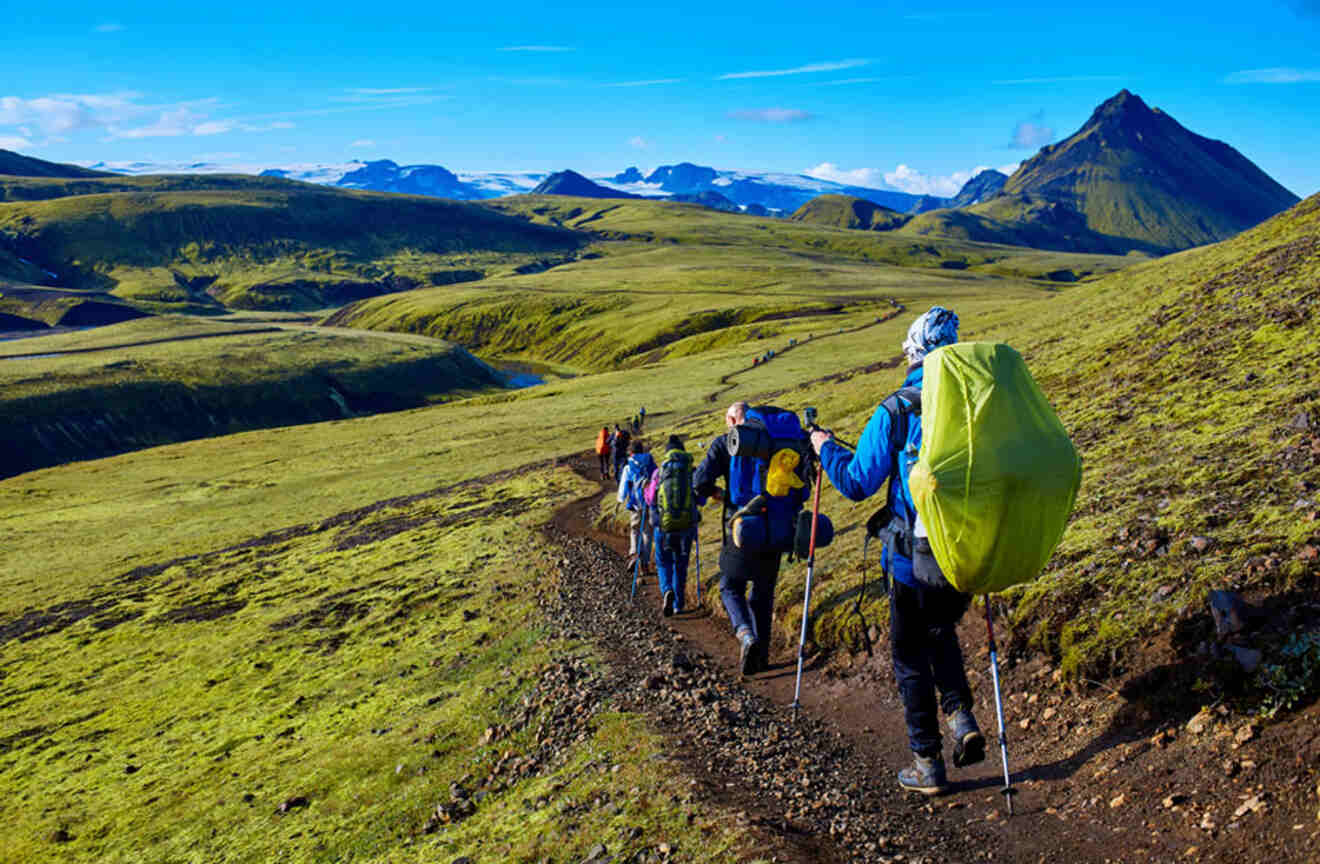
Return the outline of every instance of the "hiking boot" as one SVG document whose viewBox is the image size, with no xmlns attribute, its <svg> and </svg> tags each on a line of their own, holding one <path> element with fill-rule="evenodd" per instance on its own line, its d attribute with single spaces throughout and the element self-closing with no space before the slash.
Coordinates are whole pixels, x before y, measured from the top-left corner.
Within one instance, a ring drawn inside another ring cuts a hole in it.
<svg viewBox="0 0 1320 864">
<path fill-rule="evenodd" d="M 750 676 L 757 671 L 757 660 L 756 641 L 751 632 L 744 628 L 739 631 L 739 637 L 741 645 L 740 652 L 740 668 L 742 676 Z"/>
<path fill-rule="evenodd" d="M 986 742 L 970 710 L 962 708 L 948 718 L 948 725 L 954 740 L 952 759 L 955 766 L 966 767 L 983 761 L 985 757 Z"/>
<path fill-rule="evenodd" d="M 914 765 L 899 771 L 897 776 L 900 787 L 929 796 L 939 795 L 947 791 L 948 785 L 943 758 L 939 755 L 928 758 L 914 753 Z"/>
<path fill-rule="evenodd" d="M 669 617 L 673 615 L 675 611 L 675 596 L 673 590 L 669 590 L 664 592 L 662 600 L 662 616 Z"/>
</svg>

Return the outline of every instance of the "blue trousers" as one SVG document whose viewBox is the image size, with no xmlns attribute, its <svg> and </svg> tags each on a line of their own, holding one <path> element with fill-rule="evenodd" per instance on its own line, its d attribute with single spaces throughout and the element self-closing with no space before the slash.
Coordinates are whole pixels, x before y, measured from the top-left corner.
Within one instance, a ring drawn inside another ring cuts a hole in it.
<svg viewBox="0 0 1320 864">
<path fill-rule="evenodd" d="M 720 555 L 720 577 L 721 597 L 732 627 L 735 633 L 744 628 L 751 632 L 756 641 L 756 649 L 759 659 L 764 662 L 768 659 L 770 640 L 772 632 L 774 595 L 781 555 L 747 555 L 730 542 L 722 547 Z"/>
<path fill-rule="evenodd" d="M 667 591 L 673 591 L 675 595 L 676 609 L 680 611 L 685 608 L 685 593 L 692 542 L 691 532 L 671 533 L 662 532 L 657 526 L 653 534 L 653 546 L 660 590 L 662 594 Z"/>
<path fill-rule="evenodd" d="M 891 645 L 894 671 L 903 702 L 911 750 L 928 758 L 942 751 L 936 694 L 946 715 L 972 706 L 972 696 L 956 631 L 957 624 L 969 607 L 971 598 L 949 586 L 942 588 L 915 587 L 893 579 L 890 600 Z"/>
</svg>

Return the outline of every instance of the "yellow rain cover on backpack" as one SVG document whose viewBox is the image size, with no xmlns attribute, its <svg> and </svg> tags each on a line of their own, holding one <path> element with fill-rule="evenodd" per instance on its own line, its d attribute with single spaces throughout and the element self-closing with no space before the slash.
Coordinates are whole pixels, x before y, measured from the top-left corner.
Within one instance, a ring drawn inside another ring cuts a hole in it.
<svg viewBox="0 0 1320 864">
<path fill-rule="evenodd" d="M 972 341 L 942 347 L 925 356 L 922 392 L 922 444 L 909 478 L 910 490 L 936 559 L 948 580 L 961 592 L 973 594 L 996 592 L 1037 578 L 1062 536 L 1080 485 L 1081 461 L 1060 420 L 1034 381 L 1019 353 L 1005 344 Z"/>
</svg>

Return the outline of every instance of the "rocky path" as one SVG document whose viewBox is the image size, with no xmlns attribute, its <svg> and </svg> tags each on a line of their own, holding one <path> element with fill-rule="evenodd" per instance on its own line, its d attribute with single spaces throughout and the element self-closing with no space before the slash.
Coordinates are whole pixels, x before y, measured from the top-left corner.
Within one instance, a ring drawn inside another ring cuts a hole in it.
<svg viewBox="0 0 1320 864">
<path fill-rule="evenodd" d="M 771 670 L 747 680 L 738 677 L 735 645 L 722 613 L 701 609 L 662 619 L 653 578 L 630 604 L 625 539 L 591 527 L 607 483 L 600 493 L 564 507 L 545 530 L 560 549 L 558 590 L 549 613 L 569 631 L 593 639 L 610 660 L 611 694 L 626 709 L 648 714 L 673 742 L 673 753 L 708 799 L 743 814 L 751 843 L 763 856 L 798 862 L 1143 861 L 1315 861 L 1316 833 L 1313 790 L 1299 788 L 1306 773 L 1289 758 L 1289 738 L 1259 742 L 1226 719 L 1215 737 L 1185 730 L 1185 718 L 1148 716 L 1113 689 L 1070 699 L 1051 683 L 1052 670 L 1035 661 L 1004 670 L 1014 784 L 1019 790 L 1014 818 L 1005 818 L 983 623 L 969 613 L 960 633 L 991 752 L 983 764 L 965 772 L 951 767 L 952 793 L 932 800 L 898 790 L 893 773 L 910 758 L 883 633 L 871 658 L 812 658 L 803 681 L 803 715 L 792 721 L 796 645 L 774 645 Z M 583 457 L 570 462 L 579 475 L 600 482 L 591 459 Z M 714 549 L 703 554 L 705 585 L 716 579 Z M 1290 796 L 1269 791 L 1289 782 L 1296 788 Z"/>
</svg>

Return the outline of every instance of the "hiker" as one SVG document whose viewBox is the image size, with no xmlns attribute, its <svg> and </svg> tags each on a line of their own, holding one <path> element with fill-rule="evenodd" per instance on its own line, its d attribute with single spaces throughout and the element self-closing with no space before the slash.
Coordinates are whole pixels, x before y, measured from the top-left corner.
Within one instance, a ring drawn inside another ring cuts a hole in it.
<svg viewBox="0 0 1320 864">
<path fill-rule="evenodd" d="M 661 465 L 653 471 L 645 493 L 652 529 L 654 554 L 662 600 L 662 616 L 668 617 L 684 610 L 688 565 L 699 518 L 692 482 L 693 471 L 692 458 L 677 435 L 671 435 L 666 442 Z"/>
<path fill-rule="evenodd" d="M 774 593 L 782 554 L 790 548 L 793 528 L 796 518 L 806 497 L 805 484 L 787 490 L 761 513 L 754 509 L 767 498 L 751 490 L 764 484 L 764 477 L 757 480 L 752 475 L 766 468 L 747 456 L 731 457 L 727 433 L 714 438 L 693 478 L 699 503 L 711 498 L 721 501 L 728 518 L 723 520 L 722 543 L 719 559 L 721 598 L 738 642 L 741 672 L 745 676 L 769 669 L 769 649 L 772 632 Z M 731 404 L 724 415 L 728 430 L 752 421 L 763 430 L 773 423 L 776 429 L 791 426 L 787 431 L 802 435 L 796 416 L 767 406 L 752 408 L 742 401 Z M 786 532 L 788 542 L 770 542 L 771 529 L 781 541 Z M 762 542 L 754 543 L 749 538 L 758 531 Z M 722 493 L 715 483 L 723 477 L 725 486 Z M 757 531 L 742 531 L 756 525 Z"/>
<path fill-rule="evenodd" d="M 955 627 L 969 607 L 971 596 L 959 592 L 943 577 L 913 503 L 907 476 L 921 446 L 921 415 L 904 410 L 899 393 L 883 401 L 865 427 L 854 454 L 833 440 L 830 432 L 814 430 L 810 439 L 833 486 L 848 499 L 859 502 L 888 485 L 889 506 L 894 510 L 895 528 L 887 537 L 881 558 L 890 579 L 890 641 L 895 676 L 903 702 L 914 764 L 898 773 L 900 787 L 935 796 L 948 788 L 937 709 L 936 691 L 954 741 L 953 761 L 959 768 L 983 760 L 986 745 L 972 712 L 972 696 Z M 958 342 L 958 316 L 937 305 L 915 320 L 902 346 L 909 367 L 903 387 L 922 388 L 924 356 L 933 349 Z"/>
<path fill-rule="evenodd" d="M 612 444 L 613 468 L 613 478 L 617 481 L 622 481 L 622 467 L 628 456 L 631 437 L 627 431 L 615 424 Z"/>
<path fill-rule="evenodd" d="M 643 405 L 639 410 L 639 430 L 644 427 L 644 424 L 646 416 L 646 410 Z"/>
<path fill-rule="evenodd" d="M 602 479 L 608 479 L 610 476 L 609 470 L 610 466 L 611 448 L 611 434 L 608 427 L 602 427 L 596 439 L 595 450 L 598 456 L 600 472 Z"/>
<path fill-rule="evenodd" d="M 633 440 L 630 446 L 631 454 L 621 476 L 616 500 L 630 511 L 629 538 L 629 567 L 640 557 L 643 571 L 649 568 L 650 538 L 644 535 L 641 529 L 645 506 L 644 493 L 646 485 L 657 465 L 641 440 Z"/>
</svg>

